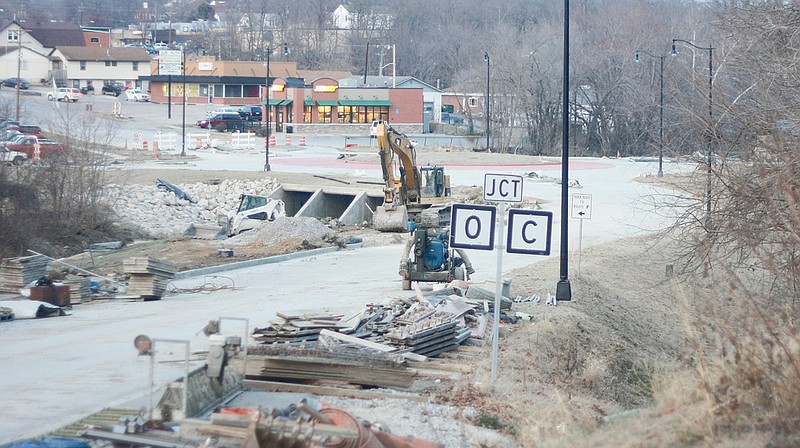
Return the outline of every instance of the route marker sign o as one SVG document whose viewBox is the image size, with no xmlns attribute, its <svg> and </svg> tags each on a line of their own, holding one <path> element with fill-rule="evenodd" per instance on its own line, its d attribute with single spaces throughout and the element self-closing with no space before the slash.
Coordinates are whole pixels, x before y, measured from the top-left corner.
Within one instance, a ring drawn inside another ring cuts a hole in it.
<svg viewBox="0 0 800 448">
<path fill-rule="evenodd" d="M 461 204 L 453 204 L 451 211 L 450 240 L 450 247 L 459 248 L 485 250 L 493 250 L 494 246 L 496 213 L 496 208 L 492 206 L 471 205 Z"/>
<path fill-rule="evenodd" d="M 507 252 L 534 255 L 550 255 L 552 226 L 553 217 L 552 212 L 516 209 L 511 209 L 509 213 L 507 241 Z"/>
</svg>

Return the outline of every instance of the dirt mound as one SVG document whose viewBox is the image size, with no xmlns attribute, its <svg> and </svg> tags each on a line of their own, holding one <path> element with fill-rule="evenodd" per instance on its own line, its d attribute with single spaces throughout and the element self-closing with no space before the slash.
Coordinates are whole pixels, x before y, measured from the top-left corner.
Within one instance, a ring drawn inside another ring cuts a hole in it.
<svg viewBox="0 0 800 448">
<path fill-rule="evenodd" d="M 332 230 L 316 218 L 304 217 L 281 217 L 266 223 L 252 230 L 226 240 L 225 244 L 232 246 L 272 246 L 288 240 L 305 241 L 312 242 L 321 240 L 333 234 Z"/>
</svg>

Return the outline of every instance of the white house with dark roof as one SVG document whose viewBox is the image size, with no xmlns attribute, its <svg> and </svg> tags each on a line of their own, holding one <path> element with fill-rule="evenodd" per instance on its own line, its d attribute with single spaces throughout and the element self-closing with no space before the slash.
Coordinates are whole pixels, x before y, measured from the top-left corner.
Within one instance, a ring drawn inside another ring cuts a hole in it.
<svg viewBox="0 0 800 448">
<path fill-rule="evenodd" d="M 11 21 L 0 25 L 0 78 L 16 77 L 19 69 L 19 76 L 31 82 L 47 81 L 51 79 L 51 65 L 48 56 L 56 45 L 85 45 L 84 33 L 79 26 L 74 24 L 54 23 L 47 22 L 43 23 L 18 21 Z"/>
<path fill-rule="evenodd" d="M 59 46 L 49 54 L 53 71 L 59 73 L 69 87 L 77 87 L 94 86 L 98 91 L 104 82 L 119 82 L 132 87 L 143 87 L 138 77 L 150 75 L 150 55 L 141 47 L 114 47 L 106 48 L 79 46 Z"/>
</svg>

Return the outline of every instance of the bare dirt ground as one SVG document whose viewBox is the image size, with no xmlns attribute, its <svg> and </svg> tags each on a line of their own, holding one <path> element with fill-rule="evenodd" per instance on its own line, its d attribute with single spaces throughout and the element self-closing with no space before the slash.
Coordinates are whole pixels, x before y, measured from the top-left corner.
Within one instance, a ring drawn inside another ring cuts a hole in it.
<svg viewBox="0 0 800 448">
<path fill-rule="evenodd" d="M 670 245 L 653 237 L 640 237 L 605 244 L 583 251 L 580 275 L 572 274 L 571 282 L 574 300 L 553 306 L 544 304 L 549 293 L 554 293 L 559 271 L 559 259 L 553 258 L 511 273 L 512 295 L 524 297 L 539 296 L 540 302 L 515 303 L 511 311 L 530 315 L 530 320 L 504 325 L 501 344 L 499 379 L 491 380 L 490 345 L 468 348 L 445 356 L 449 362 L 475 366 L 473 371 L 457 380 L 440 383 L 432 391 L 437 402 L 475 409 L 467 418 L 472 424 L 497 430 L 513 438 L 519 446 L 661 446 L 659 442 L 647 443 L 647 431 L 638 439 L 615 440 L 611 445 L 605 444 L 617 436 L 604 429 L 603 422 L 631 409 L 649 408 L 661 417 L 671 412 L 657 407 L 654 393 L 661 379 L 684 367 L 688 353 L 683 323 L 686 309 L 676 297 L 674 283 L 665 275 L 665 265 L 671 261 Z M 182 270 L 337 244 L 348 235 L 359 235 L 367 246 L 399 242 L 399 235 L 385 234 L 362 228 L 339 228 L 335 239 L 313 241 L 287 240 L 272 246 L 237 247 L 235 258 L 222 258 L 216 251 L 225 245 L 219 241 L 183 239 L 136 242 L 114 253 L 72 256 L 71 262 L 104 275 L 120 272 L 123 260 L 132 256 L 146 256 L 173 261 Z M 247 172 L 176 170 L 170 172 L 170 181 L 176 184 L 200 182 L 221 178 L 261 178 L 265 173 Z M 113 182 L 124 184 L 152 184 L 164 171 L 131 170 Z M 282 183 L 337 184 L 323 178 L 297 173 L 269 173 Z M 507 442 L 475 439 L 471 446 L 509 446 Z M 461 198 L 479 197 L 479 193 L 466 189 L 454 193 Z M 480 162 L 482 154 L 471 154 L 465 160 Z M 437 153 L 435 163 L 454 154 Z"/>
</svg>

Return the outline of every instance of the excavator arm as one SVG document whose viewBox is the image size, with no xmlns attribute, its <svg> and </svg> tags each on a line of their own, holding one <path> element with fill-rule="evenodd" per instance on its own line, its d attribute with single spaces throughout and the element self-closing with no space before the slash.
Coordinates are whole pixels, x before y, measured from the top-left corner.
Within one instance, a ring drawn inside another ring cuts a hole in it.
<svg viewBox="0 0 800 448">
<path fill-rule="evenodd" d="M 419 202 L 420 198 L 420 175 L 416 163 L 416 154 L 412 143 L 405 135 L 396 131 L 383 121 L 377 125 L 377 136 L 379 152 L 385 185 L 384 189 L 385 195 L 385 204 L 395 204 L 391 207 L 397 206 L 398 201 L 401 205 Z M 392 165 L 393 154 L 397 155 L 400 162 L 400 180 L 395 177 Z"/>
</svg>

